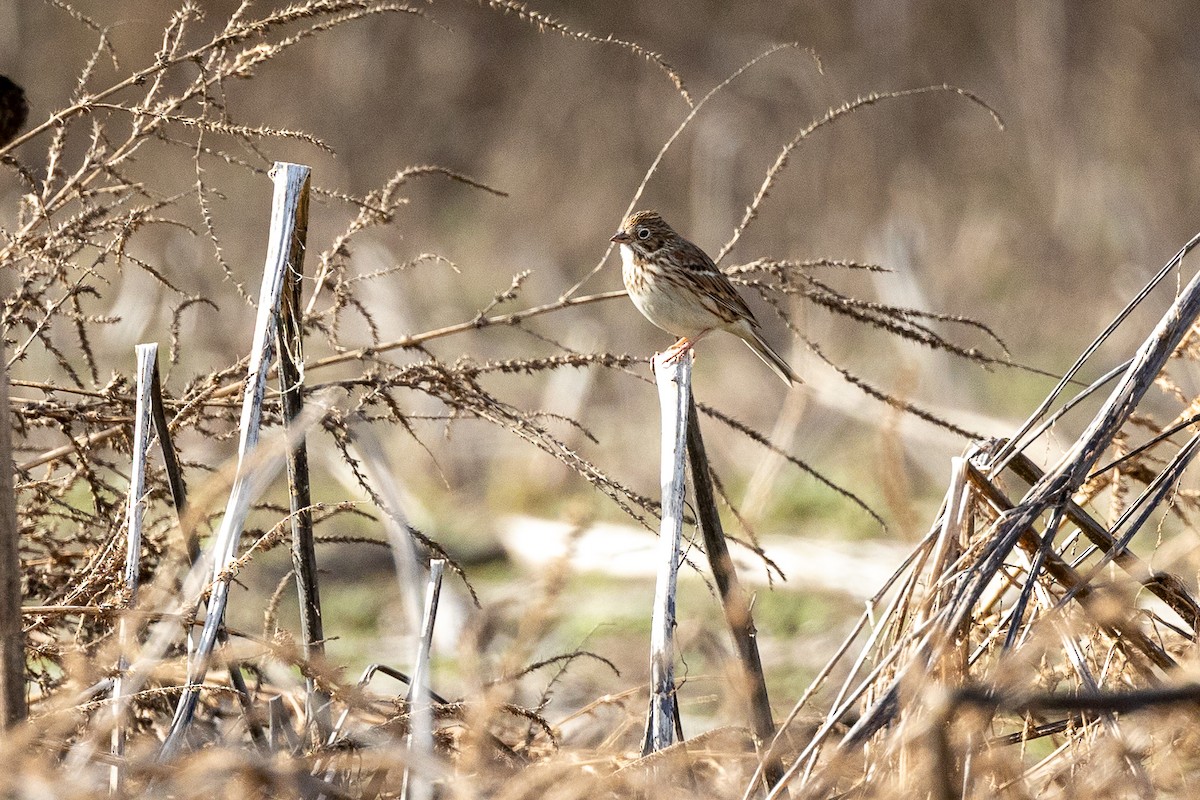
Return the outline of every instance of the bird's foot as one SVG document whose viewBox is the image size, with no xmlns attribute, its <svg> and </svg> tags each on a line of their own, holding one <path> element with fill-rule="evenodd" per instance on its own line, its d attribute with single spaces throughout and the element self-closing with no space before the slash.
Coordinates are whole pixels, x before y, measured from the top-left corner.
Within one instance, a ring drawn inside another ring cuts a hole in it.
<svg viewBox="0 0 1200 800">
<path fill-rule="evenodd" d="M 681 337 L 677 342 L 661 354 L 664 363 L 678 363 L 683 356 L 693 348 L 695 341 L 686 337 Z"/>
</svg>

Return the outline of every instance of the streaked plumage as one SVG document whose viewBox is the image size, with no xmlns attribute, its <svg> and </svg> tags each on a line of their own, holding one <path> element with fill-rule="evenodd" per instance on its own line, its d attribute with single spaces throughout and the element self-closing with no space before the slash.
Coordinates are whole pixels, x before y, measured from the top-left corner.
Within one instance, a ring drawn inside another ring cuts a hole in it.
<svg viewBox="0 0 1200 800">
<path fill-rule="evenodd" d="M 713 330 L 724 330 L 739 337 L 788 384 L 802 382 L 782 357 L 769 346 L 761 336 L 760 327 L 752 312 L 733 285 L 703 250 L 678 234 L 655 211 L 639 211 L 630 216 L 611 239 L 620 245 L 623 281 L 632 301 L 646 318 L 660 328 L 680 338 L 668 352 L 678 355 L 692 348 L 698 340 Z"/>
</svg>

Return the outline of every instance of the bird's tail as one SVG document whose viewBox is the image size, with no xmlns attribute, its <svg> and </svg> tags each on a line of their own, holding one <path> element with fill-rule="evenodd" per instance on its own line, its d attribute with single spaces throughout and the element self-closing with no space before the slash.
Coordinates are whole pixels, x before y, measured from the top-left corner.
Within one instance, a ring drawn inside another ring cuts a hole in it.
<svg viewBox="0 0 1200 800">
<path fill-rule="evenodd" d="M 758 335 L 757 331 L 750 330 L 747 336 L 741 336 L 749 348 L 757 355 L 786 383 L 790 385 L 803 383 L 802 379 L 794 372 L 786 361 Z"/>
</svg>

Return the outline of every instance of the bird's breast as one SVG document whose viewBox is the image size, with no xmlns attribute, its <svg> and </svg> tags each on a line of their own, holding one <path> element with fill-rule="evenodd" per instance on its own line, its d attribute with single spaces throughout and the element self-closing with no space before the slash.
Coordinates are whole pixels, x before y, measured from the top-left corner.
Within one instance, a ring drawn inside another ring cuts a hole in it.
<svg viewBox="0 0 1200 800">
<path fill-rule="evenodd" d="M 625 244 L 621 244 L 619 248 L 622 260 L 622 275 L 623 281 L 628 291 L 633 291 L 632 281 L 638 280 L 638 269 L 634 261 L 634 253 L 631 247 Z"/>
<path fill-rule="evenodd" d="M 623 283 L 634 305 L 651 323 L 677 336 L 691 337 L 714 327 L 714 318 L 709 310 L 691 293 L 659 274 L 657 270 L 645 264 L 638 264 L 633 250 L 627 245 L 621 245 Z"/>
</svg>

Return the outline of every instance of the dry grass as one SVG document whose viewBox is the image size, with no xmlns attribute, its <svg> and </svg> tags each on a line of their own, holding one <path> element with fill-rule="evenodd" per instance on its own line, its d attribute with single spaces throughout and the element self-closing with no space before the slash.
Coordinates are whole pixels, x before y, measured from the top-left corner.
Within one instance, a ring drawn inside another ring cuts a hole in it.
<svg viewBox="0 0 1200 800">
<path fill-rule="evenodd" d="M 499 645 L 484 624 L 470 631 L 456 665 L 472 691 L 435 703 L 437 749 L 433 758 L 407 758 L 408 710 L 402 690 L 384 688 L 390 666 L 359 686 L 333 664 L 306 659 L 276 614 L 286 583 L 265 599 L 264 634 L 232 630 L 224 664 L 237 663 L 253 678 L 244 697 L 223 669 L 210 672 L 189 752 L 162 764 L 156 754 L 184 677 L 185 635 L 199 609 L 171 610 L 189 566 L 185 541 L 210 533 L 231 475 L 215 447 L 236 436 L 245 360 L 226 350 L 223 365 L 163 386 L 171 427 L 195 491 L 191 513 L 180 520 L 172 510 L 165 471 L 150 470 L 139 604 L 128 610 L 122 559 L 133 397 L 127 357 L 103 346 L 105 329 L 122 321 L 92 310 L 131 272 L 149 276 L 171 322 L 170 364 L 196 366 L 210 346 L 189 319 L 251 302 L 244 271 L 229 262 L 215 207 L 265 176 L 280 141 L 326 149 L 316 135 L 237 120 L 231 111 L 240 84 L 297 45 L 320 47 L 327 32 L 375 15 L 400 14 L 414 25 L 438 24 L 436 4 L 313 1 L 270 10 L 244 4 L 217 22 L 187 4 L 166 23 L 159 49 L 112 83 L 98 79 L 101 63 L 120 64 L 103 26 L 75 14 L 99 38 L 70 101 L 0 149 L 4 166 L 23 186 L 20 208 L 3 210 L 0 259 L 12 287 L 1 318 L 12 373 L 31 719 L 5 737 L 0 791 L 7 796 L 93 797 L 109 785 L 110 683 L 118 660 L 117 618 L 143 620 L 144 684 L 131 698 L 132 726 L 119 796 L 397 796 L 406 768 L 455 794 L 499 797 L 754 796 L 759 758 L 745 730 L 719 729 L 644 759 L 631 754 L 643 721 L 646 687 L 635 685 L 560 713 L 548 701 L 564 670 L 612 663 L 586 650 L 542 659 L 535 648 L 553 625 L 566 574 L 555 570 L 528 591 L 529 605 L 512 644 Z M 981 442 L 961 464 L 937 521 L 794 711 L 772 748 L 791 769 L 789 791 L 802 796 L 1192 796 L 1197 692 L 1186 667 L 1197 621 L 1185 582 L 1160 575 L 1188 539 L 1197 496 L 1182 480 L 1192 449 L 1174 450 L 1170 437 L 1194 426 L 1197 402 L 1185 376 L 1200 350 L 1187 318 L 1165 364 L 1141 375 L 1142 405 L 1129 405 L 1086 455 L 1049 470 L 1064 479 L 1036 506 L 1040 482 L 1015 452 L 1043 446 L 1056 429 L 1026 429 L 1013 446 Z M 419 292 L 426 271 L 468 269 L 434 253 L 373 270 L 356 263 L 356 248 L 377 228 L 395 224 L 414 182 L 432 177 L 503 198 L 503 192 L 449 167 L 405 166 L 364 196 L 315 187 L 321 214 L 346 220 L 323 248 L 311 244 L 303 313 L 306 393 L 320 393 L 330 409 L 310 431 L 310 446 L 339 453 L 362 493 L 312 507 L 319 539 L 345 544 L 383 541 L 338 533 L 350 517 L 381 528 L 381 491 L 355 455 L 357 430 L 425 440 L 428 420 L 486 422 L 561 463 L 643 525 L 657 514 L 656 500 L 636 491 L 582 419 L 555 416 L 505 394 L 512 382 L 535 382 L 563 369 L 612 371 L 632 383 L 644 380 L 641 357 L 563 347 L 553 326 L 582 307 L 620 297 L 619 291 L 582 295 L 579 281 L 550 302 L 510 310 L 525 299 L 527 273 L 499 280 L 485 271 L 493 296 L 472 316 L 402 334 L 379 320 L 372 294 Z M 969 437 L 969 432 L 835 363 L 794 318 L 796 309 L 813 304 L 877 332 L 998 368 L 1019 369 L 990 327 L 966 318 L 859 298 L 836 285 L 835 277 L 883 267 L 847 261 L 761 258 L 727 271 L 761 297 L 806 348 L 874 398 Z M 721 254 L 754 222 L 793 153 L 813 132 L 878 103 L 942 91 L 996 114 L 976 96 L 953 86 L 866 95 L 818 117 L 784 144 Z M 612 44 L 656 65 L 690 104 L 680 73 L 642 45 L 571 28 L 517 2 L 490 2 L 477 13 L 501 12 L 583 43 Z M 287 539 L 290 510 L 264 501 L 232 575 Z M 555 354 L 498 359 L 472 358 L 472 344 L 502 328 L 555 347 Z M 160 227 L 183 228 L 207 243 L 201 281 L 152 243 Z M 866 508 L 864 501 L 726 412 L 704 406 L 708 418 L 775 451 Z M 319 742 L 305 713 L 305 679 L 331 700 L 338 735 Z M 410 529 L 425 557 L 446 554 L 435 532 Z M 712 97 L 697 102 L 655 161 Z M 267 424 L 281 424 L 279 397 L 264 406 Z M 461 355 L 437 358 L 431 342 L 450 342 Z M 715 688 L 737 698 L 737 681 L 717 679 Z M 780 48 L 773 48 L 731 75 L 719 89 Z M 22 161 L 36 142 L 45 158 Z M 542 702 L 519 704 L 533 686 Z M 987 340 L 990 353 L 964 342 Z"/>
</svg>

